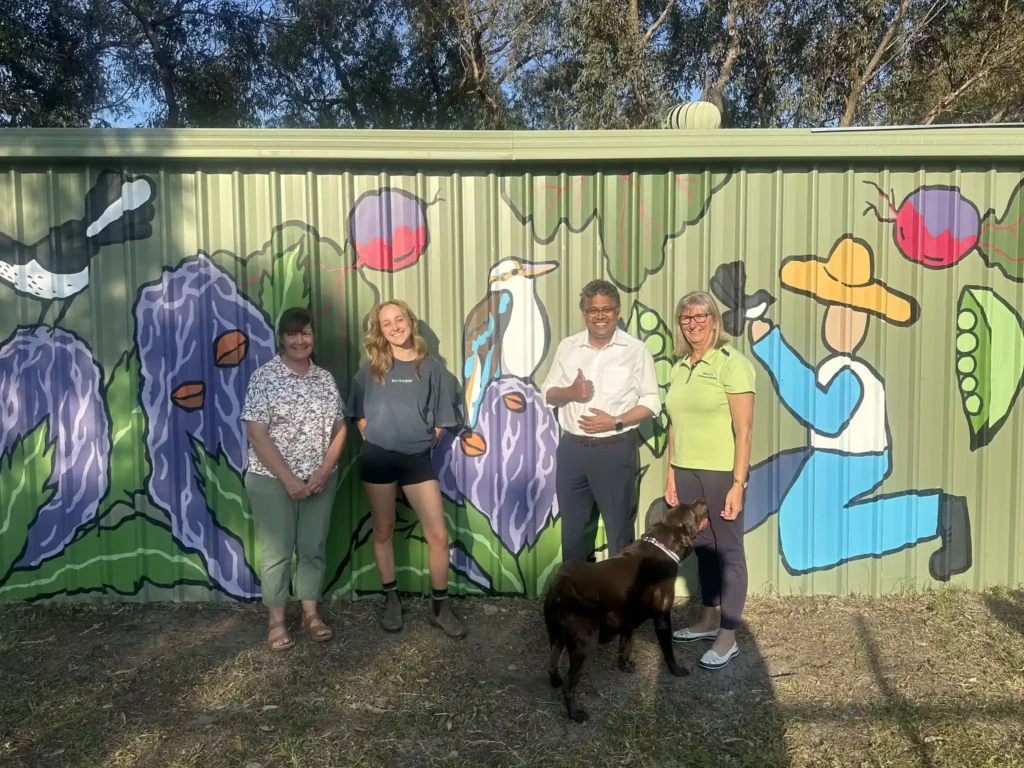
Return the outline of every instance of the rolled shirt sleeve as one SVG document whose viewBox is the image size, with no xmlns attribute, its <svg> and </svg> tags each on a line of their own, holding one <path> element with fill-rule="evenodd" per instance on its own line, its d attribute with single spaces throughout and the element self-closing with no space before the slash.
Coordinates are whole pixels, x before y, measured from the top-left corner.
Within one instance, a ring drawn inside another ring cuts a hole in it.
<svg viewBox="0 0 1024 768">
<path fill-rule="evenodd" d="M 635 377 L 635 385 L 638 396 L 637 405 L 643 406 L 649 409 L 656 418 L 662 410 L 662 405 L 653 356 L 645 344 L 640 351 L 639 360 L 639 368 Z"/>
<path fill-rule="evenodd" d="M 566 354 L 567 346 L 567 341 L 563 340 L 557 347 L 553 358 L 552 363 L 541 387 L 541 394 L 542 400 L 546 405 L 548 393 L 552 388 L 559 388 L 569 386 L 575 377 L 568 378 L 564 367 L 563 360 Z"/>
</svg>

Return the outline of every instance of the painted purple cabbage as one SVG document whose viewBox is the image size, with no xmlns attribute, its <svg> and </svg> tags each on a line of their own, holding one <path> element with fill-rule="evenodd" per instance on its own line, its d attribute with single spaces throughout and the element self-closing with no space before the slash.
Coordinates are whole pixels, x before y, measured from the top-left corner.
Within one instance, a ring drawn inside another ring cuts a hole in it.
<svg viewBox="0 0 1024 768">
<path fill-rule="evenodd" d="M 56 489 L 53 498 L 40 510 L 28 532 L 26 549 L 17 566 L 31 567 L 60 552 L 82 525 L 92 520 L 109 484 L 108 464 L 110 451 L 109 420 L 102 400 L 102 373 L 85 342 L 68 331 L 46 327 L 18 328 L 0 349 L 0 456 L 49 416 L 49 439 L 55 446 L 52 472 L 48 482 Z"/>
<path fill-rule="evenodd" d="M 555 493 L 556 450 L 558 441 L 558 426 L 551 410 L 543 404 L 540 392 L 532 382 L 508 376 L 492 383 L 485 393 L 475 429 L 486 439 L 487 449 L 483 456 L 469 457 L 463 452 L 458 440 L 446 439 L 434 453 L 434 464 L 438 471 L 442 491 L 456 504 L 466 499 L 488 517 L 492 529 L 513 554 L 519 554 L 524 547 L 533 545 L 549 519 L 558 515 Z M 526 407 L 520 412 L 513 412 L 506 406 L 504 396 L 515 393 L 522 396 Z"/>
<path fill-rule="evenodd" d="M 233 281 L 202 253 L 165 272 L 160 280 L 141 289 L 135 309 L 137 347 L 140 361 L 141 398 L 148 420 L 146 440 L 152 467 L 147 489 L 154 503 L 171 515 L 173 535 L 187 547 L 200 551 L 212 579 L 233 597 L 254 598 L 259 595 L 255 577 L 246 564 L 241 544 L 214 524 L 193 469 L 190 435 L 200 441 L 211 454 L 222 449 L 229 464 L 240 473 L 245 466 L 247 443 L 240 417 L 246 387 L 251 374 L 275 355 L 275 337 L 260 310 L 239 293 Z M 225 353 L 221 348 L 223 339 L 246 339 L 248 344 L 243 352 Z"/>
</svg>

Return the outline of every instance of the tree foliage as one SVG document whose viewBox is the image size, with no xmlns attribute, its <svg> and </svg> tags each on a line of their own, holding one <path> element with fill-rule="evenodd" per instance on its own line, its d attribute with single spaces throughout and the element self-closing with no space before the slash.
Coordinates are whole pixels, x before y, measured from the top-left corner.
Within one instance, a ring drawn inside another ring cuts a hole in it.
<svg viewBox="0 0 1024 768">
<path fill-rule="evenodd" d="M 1024 86 L 1017 75 L 1024 60 L 1024 4 L 1019 0 L 35 0 L 0 0 L 0 126 L 132 125 L 238 127 L 473 128 L 654 128 L 669 105 L 698 98 L 718 104 L 729 127 L 790 127 L 1012 121 L 1024 117 Z"/>
</svg>

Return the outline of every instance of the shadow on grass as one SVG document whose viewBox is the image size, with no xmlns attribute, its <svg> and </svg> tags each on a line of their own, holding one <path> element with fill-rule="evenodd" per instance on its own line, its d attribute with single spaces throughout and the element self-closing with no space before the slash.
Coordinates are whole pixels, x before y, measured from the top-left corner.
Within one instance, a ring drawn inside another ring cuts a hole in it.
<svg viewBox="0 0 1024 768">
<path fill-rule="evenodd" d="M 993 617 L 1010 629 L 1024 636 L 1024 590 L 994 590 L 984 594 L 983 599 Z"/>
</svg>

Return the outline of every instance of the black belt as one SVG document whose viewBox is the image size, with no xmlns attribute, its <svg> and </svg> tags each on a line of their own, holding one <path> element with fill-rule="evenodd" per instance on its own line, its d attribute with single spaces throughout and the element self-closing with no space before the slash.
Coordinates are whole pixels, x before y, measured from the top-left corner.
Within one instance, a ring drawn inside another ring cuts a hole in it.
<svg viewBox="0 0 1024 768">
<path fill-rule="evenodd" d="M 577 435 L 567 431 L 563 433 L 565 437 L 576 443 L 589 447 L 609 445 L 621 442 L 627 439 L 633 430 L 629 430 L 612 435 L 602 437 L 586 436 Z"/>
</svg>

